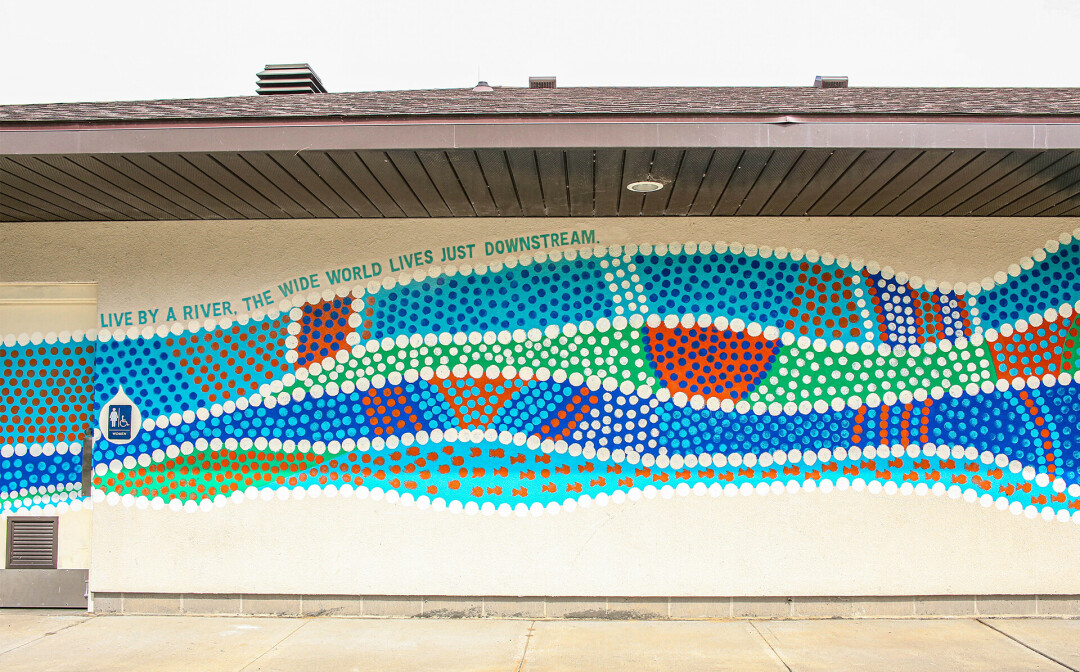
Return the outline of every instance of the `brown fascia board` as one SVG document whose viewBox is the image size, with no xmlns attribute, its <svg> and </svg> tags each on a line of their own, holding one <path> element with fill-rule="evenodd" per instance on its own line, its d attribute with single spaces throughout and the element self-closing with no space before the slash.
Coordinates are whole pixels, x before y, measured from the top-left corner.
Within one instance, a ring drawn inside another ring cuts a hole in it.
<svg viewBox="0 0 1080 672">
<path fill-rule="evenodd" d="M 51 154 L 250 151 L 535 148 L 725 147 L 812 148 L 1080 149 L 1080 116 L 900 115 L 846 114 L 780 115 L 538 115 L 279 118 L 252 119 L 61 122 L 0 122 L 0 155 Z"/>
</svg>

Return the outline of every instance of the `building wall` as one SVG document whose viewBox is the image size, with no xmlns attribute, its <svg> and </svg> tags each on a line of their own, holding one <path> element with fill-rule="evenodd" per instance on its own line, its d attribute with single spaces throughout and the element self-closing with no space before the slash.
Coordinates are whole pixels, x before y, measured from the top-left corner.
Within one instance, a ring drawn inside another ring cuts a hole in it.
<svg viewBox="0 0 1080 672">
<path fill-rule="evenodd" d="M 89 432 L 92 400 L 93 353 L 82 341 L 69 338 L 72 331 L 92 329 L 97 320 L 96 287 L 93 283 L 13 282 L 6 278 L 0 282 L 0 339 L 6 335 L 24 335 L 23 343 L 6 338 L 0 345 L 0 387 L 0 502 L 0 558 L 7 558 L 7 518 L 12 515 L 49 515 L 58 517 L 57 570 L 86 569 L 90 566 L 91 517 L 88 498 L 82 497 L 82 447 Z M 49 333 L 64 334 L 64 340 L 35 338 L 36 343 L 28 342 L 33 334 L 41 337 Z M 9 262 L 5 252 L 4 265 Z"/>
<path fill-rule="evenodd" d="M 0 281 L 96 281 L 100 286 L 95 381 L 96 411 L 129 405 L 138 430 L 131 439 L 109 440 L 104 419 L 95 445 L 93 592 L 476 595 L 843 595 L 1080 593 L 1080 493 L 1074 304 L 1080 297 L 1080 245 L 1071 236 L 1080 221 L 1060 219 L 640 219 L 217 222 L 8 225 L 0 228 Z M 466 268 L 446 268 L 443 251 L 469 256 Z M 545 248 L 505 254 L 507 242 Z M 346 269 L 361 281 L 331 283 Z"/>
</svg>

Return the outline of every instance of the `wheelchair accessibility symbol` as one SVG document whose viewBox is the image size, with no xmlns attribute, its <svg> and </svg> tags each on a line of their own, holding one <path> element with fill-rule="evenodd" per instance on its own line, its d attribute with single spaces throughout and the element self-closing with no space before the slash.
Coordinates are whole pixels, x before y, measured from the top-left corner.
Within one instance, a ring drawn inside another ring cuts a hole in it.
<svg viewBox="0 0 1080 672">
<path fill-rule="evenodd" d="M 141 415 L 134 403 L 124 392 L 122 387 L 119 387 L 116 395 L 103 407 L 99 420 L 99 427 L 102 437 L 111 443 L 120 444 L 126 444 L 133 440 L 141 428 Z"/>
</svg>

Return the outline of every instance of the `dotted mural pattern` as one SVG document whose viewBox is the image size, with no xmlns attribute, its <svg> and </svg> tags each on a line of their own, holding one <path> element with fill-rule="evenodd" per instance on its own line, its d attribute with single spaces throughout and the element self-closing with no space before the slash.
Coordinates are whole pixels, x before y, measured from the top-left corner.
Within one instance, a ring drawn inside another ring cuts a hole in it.
<svg viewBox="0 0 1080 672">
<path fill-rule="evenodd" d="M 93 409 L 93 377 L 95 354 L 95 343 L 69 339 L 62 341 L 0 344 L 0 511 L 64 501 L 82 489 L 82 445 L 89 436 Z"/>
<path fill-rule="evenodd" d="M 461 273 L 429 279 L 378 292 L 375 297 L 372 336 L 377 339 L 415 334 L 467 332 L 483 324 L 485 329 L 501 330 L 528 329 L 614 316 L 614 305 L 603 281 L 603 269 L 599 261 L 577 258 L 572 260 L 549 261 L 503 269 L 496 273 Z"/>
<path fill-rule="evenodd" d="M 267 382 L 277 379 L 292 368 L 286 360 L 287 318 L 248 321 L 210 330 L 200 329 L 193 332 L 107 340 L 98 345 L 94 389 L 98 407 L 103 407 L 121 385 L 130 398 L 137 402 L 144 417 L 164 415 L 183 409 L 210 405 L 249 394 Z"/>
<path fill-rule="evenodd" d="M 966 300 L 953 292 L 930 292 L 917 290 L 893 278 L 887 279 L 878 274 L 872 274 L 864 269 L 863 273 L 872 303 L 881 342 L 889 344 L 917 344 L 972 335 L 971 320 Z"/>
<path fill-rule="evenodd" d="M 300 309 L 302 314 L 299 320 L 290 324 L 290 333 L 296 332 L 296 367 L 299 368 L 335 355 L 339 351 L 347 347 L 346 341 L 348 334 L 353 332 L 357 322 L 363 318 L 350 320 L 353 314 L 352 301 L 341 297 L 335 297 L 334 299 L 320 302 L 316 304 L 306 304 Z"/>
<path fill-rule="evenodd" d="M 1036 250 L 1032 257 L 1010 268 L 1007 275 L 1003 271 L 994 279 L 999 281 L 992 289 L 979 293 L 975 298 L 975 303 L 983 319 L 991 324 L 1002 324 L 1014 322 L 1076 300 L 1080 293 L 1080 239 L 1066 234 L 1061 237 L 1069 242 L 1051 241 L 1044 250 Z"/>
<path fill-rule="evenodd" d="M 1047 322 L 1039 320 L 1040 324 L 1032 324 L 1023 331 L 1016 331 L 1007 337 L 1003 335 L 990 345 L 998 377 L 1006 379 L 1036 377 L 1042 378 L 1046 374 L 1072 370 L 1076 349 L 1077 326 L 1075 319 L 1059 316 L 1055 320 Z"/>
<path fill-rule="evenodd" d="M 37 345 L 0 347 L 0 445 L 29 444 L 82 443 L 88 434 L 93 404 L 92 389 L 95 349 L 92 343 L 44 343 Z"/>
<path fill-rule="evenodd" d="M 786 330 L 801 336 L 859 340 L 867 328 L 857 302 L 864 296 L 857 276 L 840 268 L 825 269 L 821 265 L 802 262 L 799 267 L 798 282 L 795 288 L 788 320 L 783 325 Z"/>
<path fill-rule="evenodd" d="M 976 284 L 930 283 L 872 264 L 810 252 L 710 243 L 601 247 L 503 260 L 490 267 L 447 268 L 319 296 L 233 321 L 98 336 L 93 384 L 99 408 L 121 387 L 142 415 L 140 430 L 130 443 L 115 443 L 98 434 L 94 456 L 95 499 L 112 503 L 202 511 L 251 499 L 353 495 L 452 510 L 529 514 L 661 495 L 723 495 L 841 489 L 942 495 L 1047 520 L 1080 521 L 1080 385 L 1073 381 L 1077 351 L 1075 242 L 1067 235 L 1017 267 Z M 9 461 L 1 478 L 49 496 L 75 484 L 76 475 Z M 9 425 L 21 445 L 35 427 L 20 416 Z M 22 363 L 10 369 L 18 386 L 30 377 Z"/>
<path fill-rule="evenodd" d="M 685 328 L 680 325 L 670 328 L 663 326 L 645 330 L 645 345 L 649 352 L 651 364 L 664 386 L 670 391 L 738 401 L 756 386 L 772 365 L 781 344 L 778 340 L 771 340 L 762 336 L 753 337 L 741 331 L 719 330 L 712 323 L 702 327 Z"/>
</svg>

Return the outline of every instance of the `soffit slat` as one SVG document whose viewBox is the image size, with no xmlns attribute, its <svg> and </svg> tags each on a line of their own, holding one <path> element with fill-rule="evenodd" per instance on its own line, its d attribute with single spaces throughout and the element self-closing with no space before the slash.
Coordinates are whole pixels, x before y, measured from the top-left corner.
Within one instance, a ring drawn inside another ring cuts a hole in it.
<svg viewBox="0 0 1080 672">
<path fill-rule="evenodd" d="M 191 219 L 202 219 L 199 215 L 167 198 L 143 183 L 132 179 L 127 175 L 92 155 L 70 156 L 71 161 L 91 173 L 98 175 L 115 187 L 115 191 L 109 191 L 121 199 L 132 196 L 137 197 L 142 202 L 153 208 L 153 212 L 147 210 L 148 214 L 153 214 L 158 218 L 166 218 L 182 220 Z"/>
<path fill-rule="evenodd" d="M 1080 216 L 1080 195 L 1076 195 L 1071 197 L 1065 201 L 1042 213 L 1043 216 Z"/>
<path fill-rule="evenodd" d="M 53 179 L 62 179 L 67 176 L 66 184 L 74 184 L 77 191 L 89 195 L 97 201 L 135 220 L 154 218 L 168 218 L 168 213 L 130 194 L 125 194 L 124 190 L 79 165 L 67 156 L 39 157 L 41 165 L 50 167 L 58 172 Z"/>
<path fill-rule="evenodd" d="M 895 216 L 903 211 L 922 196 L 961 171 L 975 160 L 982 153 L 976 150 L 956 150 L 914 182 L 903 187 L 890 202 L 881 208 L 876 214 L 883 216 Z"/>
<path fill-rule="evenodd" d="M 1029 216 L 1044 215 L 1048 211 L 1056 209 L 1063 204 L 1071 200 L 1073 196 L 1080 193 L 1080 167 L 1069 172 L 1076 181 L 1058 189 L 1049 196 L 1013 213 L 1013 216 Z"/>
<path fill-rule="evenodd" d="M 385 217 L 402 217 L 406 216 L 395 200 L 385 189 L 355 152 L 351 151 L 336 151 L 327 153 L 342 171 L 377 209 Z"/>
<path fill-rule="evenodd" d="M 5 198 L 12 198 L 19 202 L 29 204 L 41 210 L 50 214 L 52 218 L 62 220 L 76 220 L 81 218 L 75 213 L 62 207 L 55 201 L 59 199 L 47 200 L 38 197 L 13 185 L 13 176 L 0 174 L 0 203 Z"/>
<path fill-rule="evenodd" d="M 568 181 L 570 212 L 571 216 L 592 216 L 595 212 L 594 201 L 595 197 L 594 176 L 595 165 L 593 150 L 567 150 L 566 157 L 566 169 Z"/>
<path fill-rule="evenodd" d="M 919 150 L 894 150 L 887 154 L 883 160 L 871 170 L 862 175 L 862 179 L 828 214 L 836 216 L 849 216 L 886 185 L 899 173 L 923 153 Z"/>
<path fill-rule="evenodd" d="M 252 155 L 244 155 L 229 153 L 214 154 L 212 158 L 250 188 L 283 212 L 290 218 L 311 218 L 311 214 L 291 198 L 268 177 L 250 162 L 265 163 Z"/>
<path fill-rule="evenodd" d="M 115 211 L 120 212 L 132 219 L 144 219 L 167 216 L 164 211 L 129 194 L 125 197 L 123 190 L 87 170 L 67 157 L 40 157 L 38 160 L 42 173 L 49 169 L 55 172 L 46 173 L 54 182 L 58 180 Z"/>
<path fill-rule="evenodd" d="M 861 155 L 863 151 L 854 149 L 838 149 L 830 152 L 823 164 L 795 198 L 789 203 L 781 214 L 805 216 L 843 176 L 846 172 Z"/>
<path fill-rule="evenodd" d="M 851 214 L 857 216 L 867 216 L 874 215 L 893 201 L 906 190 L 944 161 L 953 153 L 948 150 L 926 150 L 894 175 L 871 194 L 868 199 L 853 210 Z"/>
<path fill-rule="evenodd" d="M 449 217 L 454 215 L 415 151 L 409 150 L 387 151 L 387 156 L 402 178 L 428 214 L 432 217 Z"/>
<path fill-rule="evenodd" d="M 816 176 L 830 157 L 831 153 L 827 150 L 810 149 L 802 152 L 783 180 L 778 184 L 770 197 L 758 213 L 763 216 L 780 216 Z"/>
<path fill-rule="evenodd" d="M 890 157 L 893 150 L 861 150 L 856 158 L 825 191 L 818 199 L 807 208 L 807 215 L 814 216 L 825 216 L 829 215 L 872 175 L 882 163 Z"/>
<path fill-rule="evenodd" d="M 927 191 L 902 210 L 900 214 L 906 216 L 920 215 L 944 201 L 969 184 L 977 180 L 1004 160 L 1009 156 L 1009 152 L 1004 150 L 983 151 L 974 159 Z"/>
<path fill-rule="evenodd" d="M 335 190 L 319 174 L 306 160 L 303 152 L 299 153 L 285 152 L 276 152 L 269 155 L 273 160 L 320 203 L 331 212 L 333 216 L 344 218 L 351 218 L 359 216 L 358 212 Z"/>
<path fill-rule="evenodd" d="M 618 215 L 619 200 L 622 190 L 623 163 L 625 154 L 624 150 L 618 149 L 598 149 L 595 153 L 594 204 L 594 215 L 599 216 L 614 216 Z"/>
<path fill-rule="evenodd" d="M 664 214 L 678 216 L 687 214 L 698 192 L 713 154 L 713 150 L 698 148 L 685 150 L 678 174 L 670 187 L 671 193 Z"/>
<path fill-rule="evenodd" d="M 79 213 L 88 219 L 106 219 L 129 220 L 127 216 L 90 198 L 85 194 L 71 188 L 65 183 L 57 182 L 52 177 L 64 179 L 58 172 L 30 157 L 24 158 L 25 165 L 4 157 L 0 157 L 0 169 L 28 185 L 27 191 L 46 199 L 54 193 L 64 207 Z"/>
<path fill-rule="evenodd" d="M 290 200 L 301 208 L 304 214 L 297 215 L 301 218 L 330 218 L 335 217 L 333 211 L 321 202 L 315 195 L 283 168 L 276 158 L 269 153 L 259 152 L 245 153 L 244 157 L 253 169 L 268 183 L 272 184 L 277 190 L 284 193 Z"/>
<path fill-rule="evenodd" d="M 1075 151 L 1057 163 L 991 202 L 976 212 L 977 215 L 1011 216 L 1033 204 L 1046 199 L 1056 192 L 1073 184 L 1080 173 L 1077 169 L 1080 164 L 1080 151 Z"/>
<path fill-rule="evenodd" d="M 202 203 L 131 161 L 128 157 L 112 155 L 96 155 L 97 161 L 124 175 L 132 181 L 142 185 L 191 213 L 196 217 L 204 219 L 220 219 L 228 216 Z M 160 163 L 155 163 L 159 171 L 163 168 Z M 202 196 L 206 195 L 200 190 L 196 190 Z M 230 212 L 236 212 L 229 208 L 225 209 Z"/>
<path fill-rule="evenodd" d="M 37 207 L 30 202 L 19 198 L 14 194 L 0 188 L 0 203 L 13 211 L 20 212 L 37 221 L 49 221 L 55 218 L 55 215 L 42 209 Z"/>
<path fill-rule="evenodd" d="M 132 155 L 128 157 L 134 164 L 168 183 L 180 187 L 186 184 L 185 193 L 227 218 L 288 218 L 287 213 L 255 190 L 212 156 L 204 154 L 177 155 L 173 154 L 161 154 L 152 156 Z"/>
<path fill-rule="evenodd" d="M 10 204 L 0 199 L 0 212 L 6 221 L 49 221 L 45 219 L 38 217 L 30 210 L 20 210 L 15 207 L 15 204 Z"/>
<path fill-rule="evenodd" d="M 303 152 L 301 157 L 314 173 L 318 175 L 350 209 L 354 211 L 360 216 L 366 218 L 381 218 L 381 214 L 362 191 L 355 185 L 329 155 L 323 152 Z"/>
<path fill-rule="evenodd" d="M 452 213 L 417 155 L 415 151 L 398 150 L 386 153 L 402 178 L 430 216 L 435 217 L 451 217 Z"/>
<path fill-rule="evenodd" d="M 507 154 L 508 160 L 518 191 L 520 202 L 525 216 L 542 216 L 546 214 L 536 155 L 533 150 L 509 150 Z"/>
<path fill-rule="evenodd" d="M 474 150 L 452 150 L 447 153 L 451 166 L 468 198 L 477 216 L 498 216 L 498 210 L 493 199 Z"/>
<path fill-rule="evenodd" d="M 385 151 L 359 151 L 358 156 L 374 177 L 384 189 L 393 199 L 402 212 L 408 217 L 420 218 L 429 217 L 430 214 L 403 178 Z"/>
<path fill-rule="evenodd" d="M 568 184 L 564 152 L 560 150 L 541 149 L 536 152 L 538 173 L 540 177 L 546 214 L 550 216 L 566 216 L 570 215 L 569 207 Z"/>
<path fill-rule="evenodd" d="M 741 157 L 737 166 L 731 176 L 712 214 L 732 216 L 736 214 L 750 192 L 753 188 L 772 155 L 772 150 L 747 150 Z"/>
<path fill-rule="evenodd" d="M 784 149 L 773 151 L 751 188 L 736 211 L 737 216 L 754 216 L 759 214 L 764 206 L 786 176 L 790 172 L 803 150 L 789 149 Z"/>
<path fill-rule="evenodd" d="M 455 217 L 471 217 L 476 215 L 468 196 L 462 187 L 451 165 L 446 152 L 442 150 L 423 150 L 417 152 L 417 156 L 451 213 Z"/>
<path fill-rule="evenodd" d="M 1004 158 L 970 181 L 957 189 L 939 202 L 924 210 L 922 214 L 926 216 L 944 216 L 974 196 L 989 188 L 1034 159 L 1035 153 L 1023 151 L 1010 151 Z"/>
<path fill-rule="evenodd" d="M 644 202 L 644 194 L 627 191 L 626 186 L 630 183 L 643 180 L 647 178 L 650 165 L 654 154 L 654 150 L 646 149 L 626 149 L 622 169 L 622 179 L 620 187 L 618 212 L 619 216 L 635 216 L 640 215 Z"/>
<path fill-rule="evenodd" d="M 983 189 L 971 195 L 962 202 L 956 205 L 945 214 L 961 216 L 971 216 L 976 211 L 997 198 L 1002 194 L 1009 193 L 1035 176 L 1040 174 L 1068 156 L 1069 152 L 1061 150 L 1054 150 L 1038 153 L 1009 172 L 1001 176 L 990 185 Z"/>
<path fill-rule="evenodd" d="M 740 150 L 728 149 L 718 149 L 713 152 L 700 185 L 688 212 L 689 215 L 708 216 L 713 213 L 744 153 Z"/>
<path fill-rule="evenodd" d="M 490 192 L 500 216 L 507 217 L 521 216 L 522 212 L 513 178 L 507 160 L 505 151 L 501 150 L 484 149 L 475 151 L 481 169 L 490 188 Z"/>
<path fill-rule="evenodd" d="M 642 206 L 642 214 L 649 216 L 659 216 L 664 213 L 672 196 L 673 188 L 672 184 L 677 177 L 685 151 L 678 149 L 669 149 L 663 148 L 655 151 L 647 179 L 665 184 L 665 188 L 655 192 L 647 193 Z"/>
</svg>

